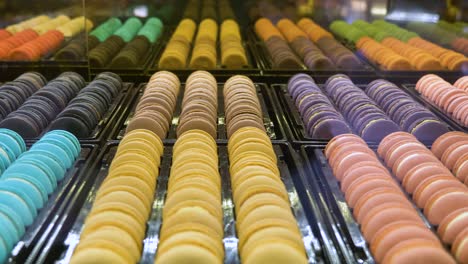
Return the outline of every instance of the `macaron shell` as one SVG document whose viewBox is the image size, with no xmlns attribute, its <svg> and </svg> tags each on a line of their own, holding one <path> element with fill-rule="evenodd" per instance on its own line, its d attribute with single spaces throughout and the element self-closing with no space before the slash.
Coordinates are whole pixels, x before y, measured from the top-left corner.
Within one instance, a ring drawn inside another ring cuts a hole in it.
<svg viewBox="0 0 468 264">
<path fill-rule="evenodd" d="M 456 238 L 458 234 L 462 233 L 466 226 L 468 226 L 468 208 L 462 208 L 455 211 L 444 217 L 437 230 L 439 237 L 441 237 L 442 241 L 450 245 L 454 243 Z"/>
<path fill-rule="evenodd" d="M 468 192 L 466 188 L 454 187 L 450 187 L 445 189 L 440 190 L 433 194 L 428 200 L 424 209 L 424 214 L 428 219 L 431 224 L 438 225 L 443 219 L 447 215 L 456 210 L 461 208 L 468 207 Z"/>
<path fill-rule="evenodd" d="M 459 262 L 464 264 L 468 262 L 467 246 L 468 244 L 468 229 L 466 226 L 463 231 L 457 235 L 452 247 L 452 253 Z"/>
<path fill-rule="evenodd" d="M 372 244 L 371 249 L 376 260 L 380 262 L 384 259 L 386 255 L 393 247 L 398 245 L 399 242 L 414 238 L 423 239 L 434 242 L 435 243 L 439 243 L 439 239 L 432 232 L 432 231 L 423 225 L 417 223 L 404 221 L 398 221 L 383 228 L 375 235 L 374 240 L 370 243 Z"/>
<path fill-rule="evenodd" d="M 426 240 L 418 239 L 412 239 L 401 242 L 393 247 L 386 255 L 382 262 L 383 263 L 414 263 L 418 261 L 422 261 L 422 263 L 451 263 L 455 264 L 456 263 L 450 255 L 442 248 L 440 244 L 435 242 Z"/>
<path fill-rule="evenodd" d="M 372 241 L 379 230 L 383 228 L 387 225 L 392 223 L 396 221 L 407 220 L 418 222 L 423 222 L 415 210 L 407 205 L 403 204 L 391 204 L 391 203 L 386 206 L 383 206 L 381 211 L 374 211 L 368 214 L 366 218 L 362 221 L 361 229 L 364 236 L 368 242 Z"/>
</svg>

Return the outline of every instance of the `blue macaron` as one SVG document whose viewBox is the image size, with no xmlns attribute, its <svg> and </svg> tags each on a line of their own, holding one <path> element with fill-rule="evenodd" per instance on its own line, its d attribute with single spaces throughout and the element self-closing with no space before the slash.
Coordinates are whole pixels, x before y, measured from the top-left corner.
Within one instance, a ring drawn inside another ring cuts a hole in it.
<svg viewBox="0 0 468 264">
<path fill-rule="evenodd" d="M 81 147 L 79 141 L 76 136 L 69 132 L 64 130 L 54 130 L 47 133 L 42 137 L 43 139 L 50 138 L 56 138 L 64 141 L 72 147 L 73 147 L 75 157 L 78 157 L 81 151 Z"/>
<path fill-rule="evenodd" d="M 44 206 L 44 202 L 40 189 L 33 184 L 29 181 L 23 178 L 17 177 L 14 178 L 12 177 L 6 179 L 2 179 L 2 182 L 6 183 L 13 187 L 23 190 L 25 193 L 31 200 L 34 204 L 36 210 L 40 209 Z"/>
<path fill-rule="evenodd" d="M 37 215 L 37 211 L 36 210 L 33 202 L 26 193 L 22 190 L 9 185 L 7 182 L 0 181 L 0 203 L 6 205 L 19 214 L 25 225 L 28 226 L 32 224 L 34 219 Z"/>
<path fill-rule="evenodd" d="M 7 169 L 2 176 L 2 177 L 11 174 L 17 174 L 15 173 L 32 175 L 33 176 L 41 182 L 45 188 L 48 194 L 51 194 L 56 187 L 57 185 L 57 181 L 56 183 L 55 178 L 51 178 L 51 176 L 47 175 L 47 173 L 38 166 L 34 164 L 25 162 L 18 161 Z"/>
<path fill-rule="evenodd" d="M 67 169 L 71 167 L 74 161 L 68 156 L 67 152 L 60 147 L 54 144 L 46 142 L 40 142 L 40 141 L 36 143 L 29 149 L 32 150 L 40 150 L 48 152 L 51 154 L 63 164 L 66 169 L 67 167 Z"/>
<path fill-rule="evenodd" d="M 61 166 L 59 161 L 55 160 L 51 155 L 46 152 L 36 151 L 28 151 L 23 154 L 18 158 L 21 159 L 27 159 L 32 160 L 39 161 L 50 170 L 53 174 L 56 180 L 56 181 L 60 181 L 64 176 L 66 172 L 66 168 L 65 168 Z"/>
</svg>

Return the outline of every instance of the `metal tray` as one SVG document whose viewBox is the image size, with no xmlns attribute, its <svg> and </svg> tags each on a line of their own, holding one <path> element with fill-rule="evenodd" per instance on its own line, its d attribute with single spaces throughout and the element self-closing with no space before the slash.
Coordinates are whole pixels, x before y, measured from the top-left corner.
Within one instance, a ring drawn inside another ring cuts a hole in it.
<svg viewBox="0 0 468 264">
<path fill-rule="evenodd" d="M 58 221 L 57 227 L 51 232 L 51 236 L 38 255 L 34 263 L 68 263 L 79 240 L 84 221 L 89 212 L 98 189 L 107 175 L 109 166 L 117 149 L 118 141 L 112 141 L 107 144 L 101 155 L 96 161 L 98 172 L 92 175 L 88 175 L 77 187 L 80 191 L 75 194 L 66 211 Z M 302 186 L 296 176 L 302 173 L 302 168 L 295 165 L 297 159 L 289 144 L 274 144 L 274 149 L 278 157 L 278 165 L 281 173 L 281 177 L 289 194 L 292 210 L 298 222 L 310 263 L 340 263 L 336 258 L 334 246 L 332 245 L 322 222 L 311 220 L 310 216 L 315 214 L 306 211 L 311 207 L 303 204 L 302 199 L 298 199 L 301 195 L 300 190 Z M 165 198 L 172 157 L 172 148 L 171 144 L 166 144 L 161 163 L 157 187 L 150 217 L 147 223 L 146 237 L 143 241 L 143 251 L 140 263 L 154 263 L 159 240 L 159 233 L 162 221 L 162 210 Z M 223 242 L 225 246 L 225 263 L 240 263 L 237 248 L 238 239 L 236 235 L 234 209 L 230 185 L 227 148 L 225 144 L 218 144 L 220 173 L 222 180 L 222 191 L 225 232 L 225 236 Z"/>
<path fill-rule="evenodd" d="M 280 122 L 276 111 L 277 107 L 275 107 L 267 91 L 268 89 L 267 85 L 262 83 L 254 83 L 257 89 L 257 93 L 264 116 L 264 123 L 267 133 L 272 140 L 285 140 L 285 132 Z M 141 97 L 146 86 L 146 84 L 141 84 L 138 88 L 139 94 L 133 98 L 130 104 L 130 111 L 120 122 L 116 124 L 116 128 L 114 132 L 111 136 L 111 139 L 119 140 L 123 137 L 127 125 L 135 113 L 135 109 Z M 218 84 L 218 133 L 217 142 L 227 142 L 226 129 L 224 121 L 224 101 L 222 89 L 224 84 Z M 163 142 L 172 143 L 176 140 L 176 132 L 179 116 L 181 112 L 181 104 L 184 92 L 185 84 L 183 83 L 178 97 L 174 114 L 167 137 Z"/>
<path fill-rule="evenodd" d="M 90 165 L 99 151 L 97 145 L 83 144 L 80 155 L 72 167 L 67 171 L 63 180 L 59 182 L 56 191 L 50 195 L 48 200 L 37 216 L 32 225 L 27 228 L 25 234 L 12 250 L 8 263 L 24 263 L 32 257 L 40 252 L 40 249 L 44 243 L 48 241 L 48 237 L 53 229 L 57 228 L 58 220 L 60 216 L 68 205 L 73 194 L 77 189 L 77 185 L 90 171 Z"/>
</svg>

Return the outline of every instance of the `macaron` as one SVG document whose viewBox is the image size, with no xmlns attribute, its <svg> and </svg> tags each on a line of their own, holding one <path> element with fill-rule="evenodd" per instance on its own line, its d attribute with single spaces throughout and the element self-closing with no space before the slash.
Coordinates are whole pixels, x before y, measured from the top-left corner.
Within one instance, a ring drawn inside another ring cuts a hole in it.
<svg viewBox="0 0 468 264">
<path fill-rule="evenodd" d="M 200 129 L 210 134 L 213 138 L 217 138 L 217 108 L 218 104 L 217 99 L 217 89 L 218 91 L 216 80 L 211 74 L 205 71 L 196 71 L 188 77 L 185 87 L 184 97 L 182 101 L 182 111 L 179 119 L 179 123 L 177 129 L 177 135 L 181 135 L 186 131 L 193 129 Z M 199 105 L 200 107 L 195 108 L 194 105 Z M 209 82 L 205 82 L 206 79 Z"/>
<path fill-rule="evenodd" d="M 403 241 L 399 243 L 390 250 L 385 256 L 382 263 L 414 263 L 414 261 L 421 261 L 435 263 L 456 263 L 450 254 L 437 242 L 420 239 L 415 238 L 410 240 Z"/>
<path fill-rule="evenodd" d="M 180 88 L 180 82 L 176 75 L 166 71 L 161 71 L 154 74 L 153 75 L 148 83 L 142 96 L 137 106 L 133 117 L 128 124 L 126 130 L 127 132 L 139 129 L 147 129 L 158 135 L 162 139 L 166 138 L 167 133 L 171 122 L 172 113 L 173 113 Z"/>
<path fill-rule="evenodd" d="M 458 122 L 461 124 L 466 126 L 468 123 L 464 122 L 467 116 L 466 110 L 468 102 L 468 96 L 461 91 L 439 77 L 435 75 L 424 75 L 417 83 L 416 90 L 422 94 L 426 99 L 432 102 Z"/>
<path fill-rule="evenodd" d="M 145 130 L 134 130 L 126 134 L 122 140 L 110 165 L 108 175 L 97 192 L 95 201 L 85 221 L 84 228 L 81 234 L 80 242 L 73 254 L 71 262 L 79 263 L 97 254 L 103 258 L 110 261 L 139 262 L 141 252 L 141 242 L 145 234 L 146 220 L 149 214 L 154 195 L 155 186 L 157 182 L 158 168 L 163 149 L 161 140 L 153 132 Z M 146 148 L 135 148 L 134 143 L 140 140 L 152 147 Z M 127 250 L 123 253 L 118 253 L 123 245 Z M 105 247 L 99 246 L 106 243 Z M 150 164 L 154 165 L 152 169 Z"/>
<path fill-rule="evenodd" d="M 229 159 L 231 164 L 231 183 L 233 187 L 233 193 L 236 210 L 236 221 L 241 247 L 239 247 L 240 255 L 243 262 L 255 263 L 262 262 L 272 262 L 271 254 L 264 254 L 262 246 L 269 241 L 276 241 L 281 248 L 289 259 L 293 258 L 298 263 L 307 262 L 302 240 L 290 208 L 289 202 L 284 185 L 279 176 L 279 172 L 276 166 L 276 157 L 271 157 L 274 153 L 268 137 L 263 130 L 253 127 L 246 127 L 238 129 L 229 139 L 228 144 Z M 263 159 L 266 166 L 261 166 Z"/>
<path fill-rule="evenodd" d="M 181 69 L 185 68 L 190 51 L 192 42 L 194 37 L 197 26 L 192 19 L 184 18 L 186 19 L 181 20 L 173 34 L 170 39 L 158 62 L 158 69 Z"/>
<path fill-rule="evenodd" d="M 368 97 L 366 93 L 354 85 L 348 77 L 343 75 L 334 75 L 327 80 L 325 90 L 328 95 L 333 101 L 346 119 L 350 122 L 354 130 L 364 139 L 369 141 L 380 142 L 383 138 L 389 134 L 400 130 L 399 126 L 389 118 L 386 114 L 372 99 Z"/>
<path fill-rule="evenodd" d="M 88 137 L 104 116 L 110 105 L 118 94 L 123 85 L 121 78 L 116 78 L 112 75 L 105 72 L 99 75 L 78 93 L 76 97 L 70 101 L 63 111 L 58 114 L 55 120 L 51 124 L 50 129 L 57 130 L 63 130 L 68 131 L 80 138 Z"/>
<path fill-rule="evenodd" d="M 457 236 L 452 247 L 452 253 L 455 257 L 460 263 L 467 263 L 468 259 L 466 252 L 467 252 L 467 248 L 468 232 L 468 228 L 465 227 L 463 231 L 457 235 Z"/>
<path fill-rule="evenodd" d="M 195 41 L 189 65 L 190 68 L 197 69 L 215 69 L 217 62 L 217 51 L 216 46 L 218 30 L 218 26 L 217 22 L 209 18 L 202 20 L 199 25 L 197 34 L 195 38 Z"/>
<path fill-rule="evenodd" d="M 28 98 L 17 110 L 12 112 L 4 119 L 0 123 L 0 127 L 8 128 L 15 131 L 23 137 L 28 138 L 36 138 L 52 121 L 66 105 L 78 92 L 85 85 L 84 80 L 81 76 L 75 73 L 65 72 L 50 82 L 33 95 Z M 31 113 L 28 115 L 25 113 Z"/>
<path fill-rule="evenodd" d="M 220 30 L 221 59 L 221 65 L 229 69 L 241 68 L 248 66 L 248 62 L 246 52 L 243 44 L 239 26 L 235 20 L 231 19 L 227 19 L 222 22 Z"/>
<path fill-rule="evenodd" d="M 227 80 L 223 88 L 225 112 L 225 116 L 228 138 L 236 132 L 239 129 L 246 126 L 251 126 L 264 129 L 262 109 L 261 108 L 254 83 L 248 77 L 240 75 L 235 75 Z"/>
</svg>

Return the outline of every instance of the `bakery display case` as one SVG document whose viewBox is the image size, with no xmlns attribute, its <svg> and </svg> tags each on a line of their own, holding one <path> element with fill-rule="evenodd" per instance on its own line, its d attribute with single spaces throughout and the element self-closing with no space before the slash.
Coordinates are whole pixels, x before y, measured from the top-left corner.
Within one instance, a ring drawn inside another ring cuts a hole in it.
<svg viewBox="0 0 468 264">
<path fill-rule="evenodd" d="M 308 263 L 468 263 L 468 2 L 455 0 L 439 1 L 430 4 L 421 0 L 283 0 L 216 1 L 212 0 L 21 1 L 0 1 L 0 263 L 147 263 L 247 263 L 291 264 Z"/>
</svg>

